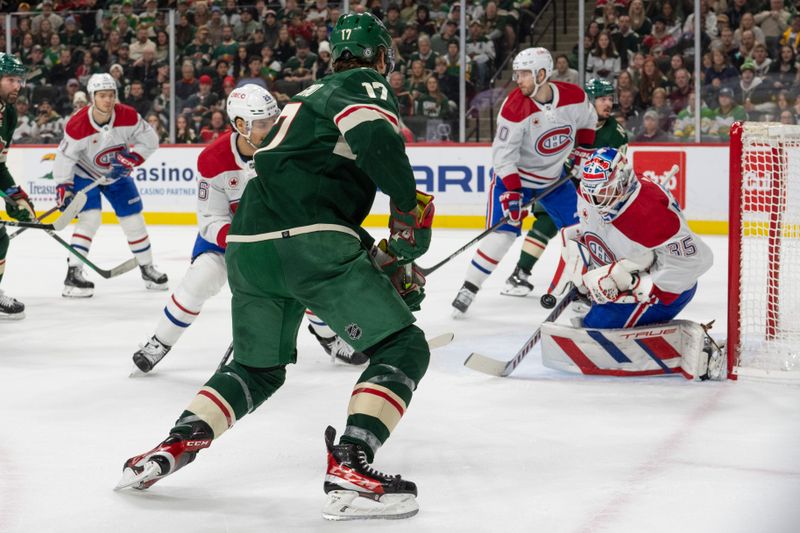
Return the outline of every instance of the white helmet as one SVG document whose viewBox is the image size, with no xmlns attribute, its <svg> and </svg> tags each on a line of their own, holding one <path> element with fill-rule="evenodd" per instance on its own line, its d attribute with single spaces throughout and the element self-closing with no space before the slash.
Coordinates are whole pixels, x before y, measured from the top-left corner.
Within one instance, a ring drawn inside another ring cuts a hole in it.
<svg viewBox="0 0 800 533">
<path fill-rule="evenodd" d="M 87 83 L 87 90 L 90 101 L 94 101 L 94 93 L 98 91 L 109 90 L 117 91 L 117 86 L 113 77 L 107 73 L 100 73 L 96 74 L 93 74 L 89 79 Z"/>
<path fill-rule="evenodd" d="M 280 112 L 276 100 L 267 90 L 256 84 L 247 84 L 233 90 L 228 96 L 226 109 L 228 117 L 232 125 L 236 128 L 235 119 L 242 118 L 245 123 L 245 130 L 244 134 L 249 137 L 253 121 L 277 116 Z"/>
<path fill-rule="evenodd" d="M 545 82 L 550 79 L 553 68 L 553 60 L 551 54 L 547 49 L 540 47 L 535 47 L 523 50 L 517 54 L 513 61 L 512 65 L 513 71 L 531 71 L 535 79 L 541 69 L 545 69 Z M 535 88 L 538 89 L 539 85 L 538 83 Z"/>
</svg>

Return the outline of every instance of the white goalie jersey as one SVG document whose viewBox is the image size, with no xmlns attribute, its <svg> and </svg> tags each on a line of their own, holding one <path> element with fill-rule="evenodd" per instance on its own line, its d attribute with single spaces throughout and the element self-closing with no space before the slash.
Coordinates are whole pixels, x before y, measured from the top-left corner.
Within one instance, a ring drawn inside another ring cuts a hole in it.
<svg viewBox="0 0 800 533">
<path fill-rule="evenodd" d="M 639 185 L 620 209 L 618 216 L 606 223 L 580 194 L 578 200 L 578 213 L 580 220 L 581 238 L 588 250 L 595 267 L 609 264 L 626 258 L 640 264 L 650 264 L 649 270 L 653 283 L 652 295 L 666 305 L 676 300 L 680 294 L 694 286 L 700 276 L 710 268 L 713 262 L 713 255 L 710 249 L 689 227 L 679 207 L 670 194 L 659 185 L 645 178 L 638 178 Z"/>
<path fill-rule="evenodd" d="M 237 133 L 227 133 L 217 139 L 203 150 L 198 159 L 198 170 L 200 174 L 197 209 L 200 238 L 221 248 L 226 248 L 226 239 L 232 219 L 247 183 L 256 175 L 252 160 L 248 161 L 243 160 L 236 147 Z"/>
<path fill-rule="evenodd" d="M 110 121 L 102 126 L 98 125 L 91 116 L 91 106 L 86 106 L 71 117 L 66 125 L 63 139 L 59 146 L 53 166 L 53 176 L 57 183 L 69 182 L 76 175 L 89 179 L 100 179 L 111 173 L 111 165 L 116 153 L 124 149 L 139 155 L 144 161 L 159 147 L 158 136 L 151 126 L 132 107 L 117 103 L 114 107 Z"/>
<path fill-rule="evenodd" d="M 497 133 L 492 144 L 492 156 L 495 175 L 501 178 L 507 187 L 515 188 L 517 183 L 526 188 L 543 188 L 560 177 L 564 163 L 575 146 L 591 146 L 594 141 L 597 118 L 596 111 L 581 88 L 573 84 L 558 82 L 550 82 L 553 92 L 553 101 L 547 104 L 540 104 L 522 93 L 519 88 L 514 89 L 504 101 L 497 119 Z"/>
</svg>

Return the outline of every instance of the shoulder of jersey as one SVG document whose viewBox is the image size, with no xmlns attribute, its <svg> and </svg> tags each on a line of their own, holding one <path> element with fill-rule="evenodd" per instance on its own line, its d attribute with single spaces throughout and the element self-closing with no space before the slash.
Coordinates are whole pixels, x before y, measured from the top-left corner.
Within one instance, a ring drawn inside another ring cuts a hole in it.
<svg viewBox="0 0 800 533">
<path fill-rule="evenodd" d="M 670 208 L 670 198 L 660 186 L 647 179 L 640 179 L 640 190 L 632 202 L 618 217 L 613 220 L 612 224 L 629 239 L 645 247 L 653 248 L 663 244 L 675 235 L 680 229 L 680 219 L 674 210 Z"/>
<path fill-rule="evenodd" d="M 114 127 L 118 127 L 135 126 L 138 122 L 140 118 L 138 113 L 134 108 L 124 104 L 117 103 L 114 107 Z"/>
<path fill-rule="evenodd" d="M 236 171 L 241 170 L 238 166 L 231 148 L 231 140 L 232 132 L 228 132 L 215 140 L 201 151 L 197 163 L 198 171 L 203 178 L 211 179 L 226 171 Z"/>
<path fill-rule="evenodd" d="M 586 100 L 586 95 L 583 89 L 582 89 L 577 85 L 569 83 L 556 81 L 552 82 L 559 90 L 559 96 L 558 107 L 581 103 Z"/>
<path fill-rule="evenodd" d="M 524 95 L 519 88 L 515 88 L 507 97 L 503 104 L 500 112 L 502 117 L 512 122 L 520 122 L 539 110 L 538 106 L 535 103 L 530 97 Z"/>
<path fill-rule="evenodd" d="M 73 139 L 80 140 L 97 132 L 92 125 L 89 118 L 89 114 L 91 106 L 85 106 L 71 117 L 68 121 L 65 128 L 66 133 Z"/>
</svg>

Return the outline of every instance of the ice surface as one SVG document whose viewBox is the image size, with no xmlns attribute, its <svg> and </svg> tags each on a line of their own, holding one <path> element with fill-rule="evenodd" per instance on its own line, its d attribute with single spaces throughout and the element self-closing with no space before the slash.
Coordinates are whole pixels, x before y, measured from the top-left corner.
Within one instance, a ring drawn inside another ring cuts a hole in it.
<svg viewBox="0 0 800 533">
<path fill-rule="evenodd" d="M 3 289 L 27 304 L 25 321 L 0 323 L 0 532 L 282 532 L 287 531 L 556 532 L 796 532 L 800 527 L 800 387 L 750 382 L 692 383 L 680 378 L 593 378 L 561 374 L 542 368 L 539 353 L 534 351 L 510 378 L 490 378 L 461 366 L 471 351 L 509 359 L 546 314 L 537 301 L 555 263 L 556 250 L 550 249 L 534 273 L 535 297 L 515 298 L 498 294 L 518 254 L 519 242 L 482 290 L 465 320 L 450 319 L 450 303 L 461 283 L 471 251 L 430 276 L 419 324 L 431 336 L 453 330 L 455 342 L 433 353 L 430 368 L 401 424 L 378 456 L 375 466 L 387 472 L 398 472 L 419 484 L 420 515 L 402 522 L 333 524 L 322 521 L 324 453 L 323 430 L 330 423 L 342 431 L 351 389 L 360 371 L 331 363 L 304 327 L 300 332 L 298 365 L 290 368 L 284 389 L 199 455 L 196 462 L 145 492 L 113 492 L 124 460 L 159 443 L 199 386 L 212 374 L 230 340 L 228 289 L 207 303 L 201 315 L 151 377 L 129 379 L 132 352 L 151 335 L 168 294 L 145 291 L 136 271 L 108 281 L 90 273 L 97 293 L 89 300 L 67 300 L 59 297 L 66 267 L 63 250 L 45 234 L 32 230 L 12 242 Z M 726 263 L 724 238 L 707 238 L 718 257 L 683 316 L 694 320 L 718 319 L 715 335 L 724 337 Z M 193 227 L 154 226 L 150 233 L 156 262 L 175 286 L 185 271 L 194 238 Z M 129 257 L 119 226 L 103 226 L 95 239 L 91 258 L 106 269 Z M 429 266 L 471 238 L 476 231 L 444 230 L 435 232 L 433 250 L 419 262 Z"/>
</svg>

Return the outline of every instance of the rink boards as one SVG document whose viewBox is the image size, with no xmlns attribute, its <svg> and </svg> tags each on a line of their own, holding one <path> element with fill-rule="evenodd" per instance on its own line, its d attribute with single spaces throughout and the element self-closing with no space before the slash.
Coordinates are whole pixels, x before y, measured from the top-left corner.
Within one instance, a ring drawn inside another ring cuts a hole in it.
<svg viewBox="0 0 800 533">
<path fill-rule="evenodd" d="M 638 174 L 663 181 L 671 167 L 677 164 L 680 171 L 665 184 L 682 206 L 694 230 L 702 233 L 727 234 L 728 180 L 728 145 L 712 145 L 648 144 L 630 146 L 630 154 Z M 492 177 L 491 150 L 490 144 L 409 145 L 407 150 L 419 188 L 435 195 L 437 208 L 436 223 L 438 227 L 465 228 L 483 228 L 486 200 Z M 195 163 L 203 146 L 173 146 L 161 146 L 134 175 L 142 197 L 147 221 L 156 224 L 195 224 L 196 182 L 199 177 Z M 38 210 L 49 208 L 55 195 L 55 183 L 50 178 L 56 146 L 17 146 L 9 151 L 8 164 L 11 173 L 32 198 Z M 379 194 L 366 226 L 384 226 L 388 216 L 388 198 Z M 104 202 L 104 220 L 112 222 L 114 218 L 109 205 Z"/>
</svg>

